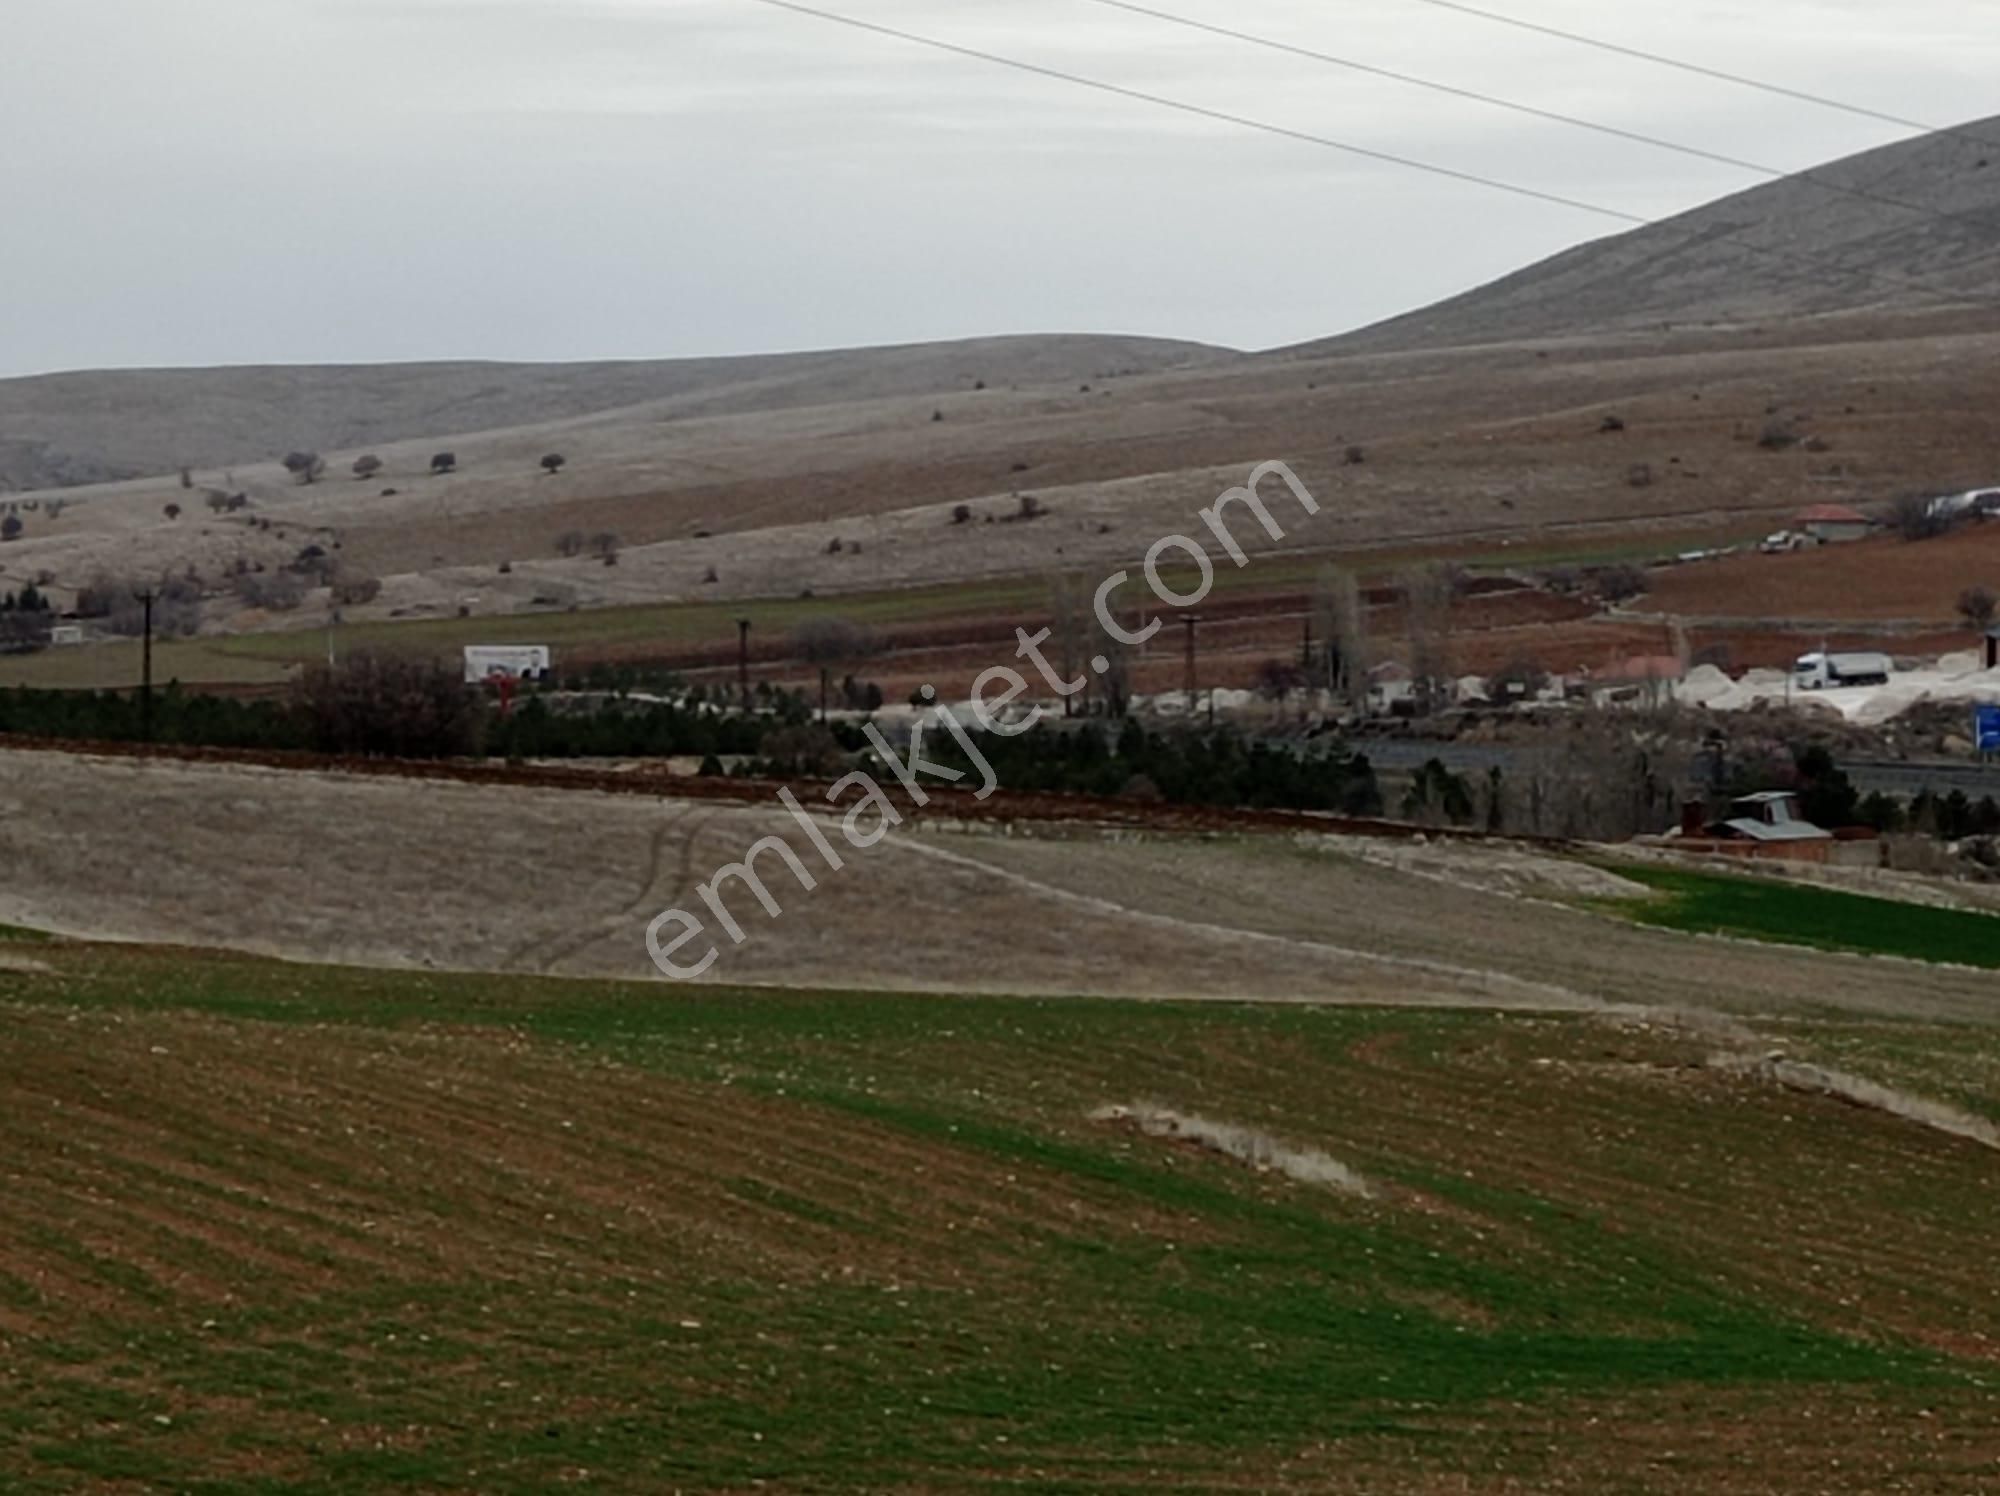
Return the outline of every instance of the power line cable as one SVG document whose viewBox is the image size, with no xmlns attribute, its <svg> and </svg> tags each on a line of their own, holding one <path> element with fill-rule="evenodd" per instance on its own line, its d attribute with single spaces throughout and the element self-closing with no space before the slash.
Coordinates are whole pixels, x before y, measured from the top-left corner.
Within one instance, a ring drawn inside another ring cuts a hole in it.
<svg viewBox="0 0 2000 1496">
<path fill-rule="evenodd" d="M 1475 6 L 1459 0 L 1413 0 L 1418 3 L 1642 61 L 1858 117 L 1926 133 L 1953 135 L 1989 147 L 2000 144 L 1960 127 L 1941 127 L 1897 114 L 1766 81 Z"/>
<path fill-rule="evenodd" d="M 794 0 L 752 0 L 762 4 L 943 51 L 1194 115 L 1340 151 L 1345 153 L 1552 204 L 1638 226 L 1649 226 L 1654 220 L 1633 213 L 1461 169 L 1447 167 L 1248 117 L 923 35 L 887 25 L 812 7 Z"/>
<path fill-rule="evenodd" d="M 1445 166 L 1102 80 L 805 4 L 798 0 L 749 0 L 756 3 L 948 53 L 1312 145 L 1621 222 L 1637 228 L 1657 227 L 1663 220 L 1458 168 Z M 2000 301 L 1885 271 L 1870 269 L 1844 272 L 1913 290 L 1953 306 L 1977 305 L 2000 309 Z M 1823 265 L 1822 259 L 1805 252 L 1752 244 L 1730 233 L 1718 241 L 1748 253 L 1813 267 Z"/>
<path fill-rule="evenodd" d="M 1795 179 L 1827 192 L 1990 233 L 1990 224 L 1889 195 L 1824 180 L 1813 170 L 1795 171 L 1570 114 L 1407 73 L 1137 3 L 1132 0 L 1084 0 L 1091 3 L 1294 56 L 1579 129 L 1758 174 L 1774 180 Z"/>
</svg>

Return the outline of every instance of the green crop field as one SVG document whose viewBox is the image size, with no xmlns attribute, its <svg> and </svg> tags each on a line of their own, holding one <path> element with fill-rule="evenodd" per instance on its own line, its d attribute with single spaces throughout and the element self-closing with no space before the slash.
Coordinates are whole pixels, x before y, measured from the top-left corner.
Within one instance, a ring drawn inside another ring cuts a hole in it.
<svg viewBox="0 0 2000 1496">
<path fill-rule="evenodd" d="M 737 991 L 303 967 L 238 956 L 53 942 L 19 945 L 0 967 L 0 1144 L 8 1178 L 0 1232 L 0 1485 L 9 1490 L 868 1491 L 1694 1491 L 1977 1489 L 2000 1474 L 1996 1157 L 1976 1142 L 1704 1065 L 1713 1042 L 1679 1029 L 1485 1013 Z M 1334 1156 L 1371 1184 L 1364 1198 L 1092 1118 L 1098 1107 L 1146 1101 Z M 1871 1064 L 1870 1027 L 1791 1023 L 1785 1042 Z M 1955 1033 L 1961 1084 L 1991 1084 L 2000 1038 Z M 1925 1039 L 1904 1028 L 1882 1047 L 1897 1066 Z"/>
<path fill-rule="evenodd" d="M 1656 891 L 1653 898 L 1612 902 L 1607 906 L 1645 924 L 1688 932 L 1733 935 L 1779 943 L 1995 969 L 2000 969 L 2000 917 L 1863 896 L 1842 891 L 1770 879 L 1713 874 L 1619 863 L 1615 871 Z"/>
</svg>

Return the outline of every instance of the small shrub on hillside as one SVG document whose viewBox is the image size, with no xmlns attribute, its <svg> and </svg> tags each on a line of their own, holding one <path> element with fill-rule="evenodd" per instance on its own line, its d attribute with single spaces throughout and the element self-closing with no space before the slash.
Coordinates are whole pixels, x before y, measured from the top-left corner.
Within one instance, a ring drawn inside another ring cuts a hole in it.
<svg viewBox="0 0 2000 1496">
<path fill-rule="evenodd" d="M 356 576 L 337 580 L 333 588 L 334 601 L 340 606 L 360 606 L 372 601 L 380 594 L 382 587 L 380 580 L 372 576 Z"/>
<path fill-rule="evenodd" d="M 1596 572 L 1593 579 L 1595 589 L 1602 598 L 1613 603 L 1626 601 L 1647 591 L 1647 579 L 1642 569 L 1632 565 L 1615 565 L 1605 567 Z"/>
<path fill-rule="evenodd" d="M 294 611 L 303 601 L 306 589 L 299 577 L 291 572 L 281 571 L 264 576 L 253 574 L 239 574 L 233 585 L 234 594 L 247 606 L 274 612 Z"/>
</svg>

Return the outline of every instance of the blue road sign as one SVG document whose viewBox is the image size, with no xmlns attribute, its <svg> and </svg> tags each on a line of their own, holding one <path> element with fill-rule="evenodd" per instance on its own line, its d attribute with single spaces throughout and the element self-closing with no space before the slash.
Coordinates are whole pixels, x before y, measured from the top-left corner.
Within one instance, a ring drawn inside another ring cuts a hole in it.
<svg viewBox="0 0 2000 1496">
<path fill-rule="evenodd" d="M 2000 753 L 2000 705 L 1983 705 L 1975 708 L 1975 736 L 1978 751 Z"/>
</svg>

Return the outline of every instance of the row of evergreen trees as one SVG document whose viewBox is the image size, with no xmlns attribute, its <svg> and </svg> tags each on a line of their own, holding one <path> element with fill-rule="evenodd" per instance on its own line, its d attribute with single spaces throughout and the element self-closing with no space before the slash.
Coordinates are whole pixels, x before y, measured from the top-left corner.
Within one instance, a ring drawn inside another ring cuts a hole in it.
<svg viewBox="0 0 2000 1496">
<path fill-rule="evenodd" d="M 1151 799 L 1177 804 L 1317 810 L 1364 816 L 1380 815 L 1384 806 L 1378 783 L 1367 758 L 1340 747 L 1273 747 L 1225 728 L 1207 732 L 1145 730 L 1137 721 L 1126 720 L 1114 739 L 1096 723 L 1066 729 L 1045 725 L 1014 736 L 982 731 L 968 735 L 1003 787 L 1015 791 L 1058 792 Z M 950 735 L 934 728 L 926 732 L 923 748 L 926 760 L 969 771 L 976 768 Z"/>
<path fill-rule="evenodd" d="M 812 706 L 802 694 L 764 689 L 749 714 L 708 712 L 697 702 L 632 700 L 616 694 L 588 705 L 560 707 L 532 692 L 504 714 L 471 692 L 450 741 L 428 745 L 407 736 L 411 682 L 386 678 L 372 691 L 335 698 L 303 688 L 284 698 L 241 699 L 168 685 L 154 695 L 150 727 L 154 742 L 177 745 L 434 756 L 470 753 L 510 759 L 701 756 L 707 773 L 722 772 L 722 758 L 743 758 L 750 774 L 832 773 L 867 744 L 854 726 L 812 727 Z M 1305 809 L 1356 815 L 1382 815 L 1384 798 L 1369 759 L 1340 745 L 1273 746 L 1227 729 L 1149 731 L 1130 719 L 1113 735 L 1106 723 L 1043 724 L 1024 734 L 971 733 L 971 739 L 1004 788 L 1228 807 Z M 1916 832 L 1951 840 L 2000 833 L 2000 801 L 1927 791 L 1908 802 L 1879 793 L 1860 795 L 1822 747 L 1799 751 L 1790 780 L 1806 817 L 1818 824 Z M 129 692 L 85 692 L 18 687 L 0 690 L 0 735 L 136 743 L 148 727 L 139 697 Z M 1408 819 L 1455 825 L 1496 822 L 1504 787 L 1498 772 L 1478 789 L 1434 760 L 1414 775 L 1398 810 Z M 976 769 L 949 733 L 932 725 L 924 735 L 924 757 L 980 780 Z M 450 675 L 412 664 L 440 694 L 456 697 L 463 690 Z M 39 612 L 46 603 L 30 588 L 10 602 Z"/>
<path fill-rule="evenodd" d="M 755 754 L 772 730 L 808 721 L 811 708 L 797 693 L 772 692 L 759 699 L 753 715 L 708 713 L 691 704 L 609 698 L 582 708 L 557 708 L 541 695 L 530 695 L 506 715 L 445 673 L 425 666 L 391 667 L 385 674 L 367 667 L 385 664 L 359 656 L 337 672 L 315 671 L 287 696 L 244 699 L 185 689 L 177 681 L 154 693 L 150 725 L 152 741 L 169 745 L 434 757 L 470 753 L 511 759 Z M 0 689 L 0 733 L 45 739 L 138 742 L 147 734 L 146 714 L 137 692 L 77 691 L 17 687 Z M 452 726 L 433 743 L 421 732 L 422 723 L 449 720 Z M 463 709 L 415 711 L 418 698 Z"/>
</svg>

